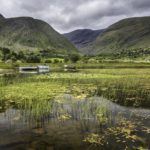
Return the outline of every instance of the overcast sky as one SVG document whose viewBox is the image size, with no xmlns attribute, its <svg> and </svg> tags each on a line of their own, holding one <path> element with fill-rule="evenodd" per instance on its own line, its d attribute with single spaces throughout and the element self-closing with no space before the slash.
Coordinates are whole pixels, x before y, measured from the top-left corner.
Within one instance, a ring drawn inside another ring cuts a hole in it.
<svg viewBox="0 0 150 150">
<path fill-rule="evenodd" d="M 150 16 L 150 0 L 0 0 L 0 13 L 4 15 L 5 17 L 9 17 L 28 16 L 36 18 L 41 19 L 49 23 L 53 28 L 62 33 L 70 31 L 77 29 L 85 28 L 96 29 L 102 29 L 107 27 L 115 22 L 124 18 L 138 16 Z"/>
</svg>

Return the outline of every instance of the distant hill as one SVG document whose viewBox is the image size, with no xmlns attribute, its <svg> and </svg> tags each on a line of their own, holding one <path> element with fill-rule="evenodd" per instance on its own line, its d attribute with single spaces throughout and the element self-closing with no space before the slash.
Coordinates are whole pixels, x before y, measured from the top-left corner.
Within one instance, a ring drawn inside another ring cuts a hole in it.
<svg viewBox="0 0 150 150">
<path fill-rule="evenodd" d="M 69 33 L 64 34 L 64 36 L 76 46 L 79 50 L 80 52 L 80 49 L 86 47 L 86 46 L 94 41 L 95 41 L 95 40 L 98 36 L 104 32 L 104 30 L 98 30 L 82 29 L 78 29 L 80 30 L 76 30 Z"/>
<path fill-rule="evenodd" d="M 123 50 L 141 48 L 150 48 L 150 17 L 139 17 L 135 18 L 130 18 L 122 20 L 114 24 L 109 27 L 101 34 L 97 37 L 95 41 L 94 41 L 89 45 L 88 45 L 79 50 L 81 51 L 85 54 L 114 54 Z"/>
<path fill-rule="evenodd" d="M 68 41 L 65 37 L 54 30 L 50 25 L 43 21 L 42 20 L 34 19 L 30 17 L 29 17 L 7 18 L 7 19 L 0 15 L 0 47 L 4 47 L 9 48 L 13 50 L 22 50 L 24 51 L 29 50 L 33 51 L 47 49 L 45 50 L 53 51 L 56 53 L 60 53 L 64 54 L 71 53 L 77 53 L 77 49 L 74 47 L 72 43 Z"/>
</svg>

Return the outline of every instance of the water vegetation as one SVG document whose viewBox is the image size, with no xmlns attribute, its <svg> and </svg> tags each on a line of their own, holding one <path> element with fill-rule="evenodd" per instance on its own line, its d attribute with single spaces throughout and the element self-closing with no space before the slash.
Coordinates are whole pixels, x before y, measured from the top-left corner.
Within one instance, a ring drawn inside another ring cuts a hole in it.
<svg viewBox="0 0 150 150">
<path fill-rule="evenodd" d="M 51 146 L 50 140 L 58 146 L 54 149 L 60 149 L 60 147 L 65 150 L 67 146 L 78 147 L 77 149 L 83 148 L 92 149 L 116 149 L 116 148 L 128 150 L 129 149 L 134 149 L 145 150 L 150 148 L 148 144 L 150 142 L 149 115 L 145 110 L 141 111 L 136 109 L 127 108 L 112 104 L 114 102 L 124 106 L 150 108 L 150 71 L 148 66 L 141 68 L 134 68 L 131 66 L 128 68 L 123 68 L 117 66 L 109 68 L 106 62 L 106 68 L 96 68 L 89 69 L 87 64 L 85 68 L 80 64 L 78 71 L 74 73 L 70 72 L 52 72 L 45 74 L 33 74 L 5 73 L 0 76 L 0 114 L 10 115 L 9 117 L 11 126 L 18 124 L 20 122 L 30 127 L 33 134 L 29 145 L 28 143 L 28 148 L 36 149 L 40 145 L 41 150 L 44 150 Z M 70 141 L 68 145 L 66 145 L 66 141 Z M 56 67 L 60 67 L 57 63 Z"/>
<path fill-rule="evenodd" d="M 102 96 L 122 105 L 128 106 L 141 107 L 150 107 L 150 73 L 149 69 L 85 69 L 75 73 L 62 73 L 64 72 L 35 75 L 23 75 L 19 74 L 5 75 L 0 77 L 0 81 L 1 85 L 0 89 L 1 93 L 1 104 L 5 103 L 9 106 L 10 104 L 14 104 L 21 107 L 21 104 L 23 104 L 23 107 L 29 107 L 33 104 L 34 108 L 38 108 L 38 104 L 41 108 L 42 106 L 46 108 L 47 102 L 53 99 L 57 96 L 65 94 L 70 94 L 79 99 L 83 99 L 87 97 L 98 96 Z"/>
</svg>

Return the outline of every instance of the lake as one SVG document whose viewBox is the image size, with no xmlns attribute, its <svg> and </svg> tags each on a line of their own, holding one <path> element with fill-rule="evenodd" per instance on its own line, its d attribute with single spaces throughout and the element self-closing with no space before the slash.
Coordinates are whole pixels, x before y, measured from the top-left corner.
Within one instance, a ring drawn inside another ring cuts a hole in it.
<svg viewBox="0 0 150 150">
<path fill-rule="evenodd" d="M 19 110 L 14 108 L 10 108 L 5 111 L 0 113 L 0 150 L 81 150 L 85 149 L 90 150 L 109 149 L 107 150 L 126 149 L 139 149 L 141 148 L 150 149 L 150 110 L 145 109 L 133 108 L 129 108 L 117 105 L 107 100 L 102 97 L 92 97 L 88 99 L 79 100 L 70 95 L 65 95 L 62 101 L 57 100 L 57 99 L 49 104 L 52 106 L 49 114 L 43 115 L 38 118 L 31 117 L 30 111 Z"/>
</svg>

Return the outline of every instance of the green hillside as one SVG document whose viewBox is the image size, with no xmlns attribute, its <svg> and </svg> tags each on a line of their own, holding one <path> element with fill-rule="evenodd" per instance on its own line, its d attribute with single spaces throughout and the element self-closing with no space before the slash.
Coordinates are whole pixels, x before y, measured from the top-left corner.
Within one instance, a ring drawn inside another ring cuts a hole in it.
<svg viewBox="0 0 150 150">
<path fill-rule="evenodd" d="M 19 50 L 24 51 L 39 51 L 44 50 L 51 51 L 54 53 L 60 53 L 65 54 L 76 53 L 77 51 L 75 47 L 65 38 L 60 34 L 53 29 L 50 25 L 43 21 L 27 17 L 10 18 L 6 19 L 1 15 L 0 16 L 0 47 L 3 48 L 3 47 L 8 48 L 15 51 Z"/>
<path fill-rule="evenodd" d="M 114 54 L 122 51 L 134 49 L 138 49 L 142 48 L 142 49 L 146 48 L 146 49 L 150 47 L 150 17 L 139 17 L 137 18 L 131 18 L 122 20 L 114 24 L 106 29 L 103 34 L 100 35 L 93 43 L 82 49 L 82 52 L 88 54 Z"/>
</svg>

